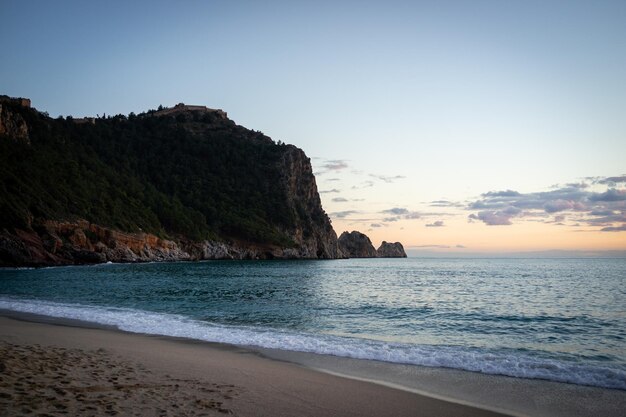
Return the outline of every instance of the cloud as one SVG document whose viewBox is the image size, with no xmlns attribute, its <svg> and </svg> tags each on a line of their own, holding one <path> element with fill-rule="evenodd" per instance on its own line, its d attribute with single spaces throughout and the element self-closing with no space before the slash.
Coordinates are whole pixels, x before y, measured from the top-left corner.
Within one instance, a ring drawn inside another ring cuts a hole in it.
<svg viewBox="0 0 626 417">
<path fill-rule="evenodd" d="M 360 189 L 369 188 L 374 186 L 374 182 L 372 181 L 365 181 L 358 185 L 357 185 L 350 187 L 353 189 Z"/>
<path fill-rule="evenodd" d="M 619 190 L 612 188 L 603 193 L 594 193 L 589 197 L 591 201 L 603 202 L 626 201 L 626 189 Z"/>
<path fill-rule="evenodd" d="M 491 192 L 483 194 L 482 199 L 473 202 L 467 207 L 470 209 L 502 209 L 511 206 L 517 207 L 521 209 L 536 209 L 543 210 L 546 204 L 558 200 L 562 200 L 576 202 L 581 201 L 590 195 L 590 193 L 577 188 L 567 187 L 546 192 L 542 192 L 523 194 L 510 190 L 502 192 Z"/>
<path fill-rule="evenodd" d="M 549 191 L 524 193 L 508 189 L 504 191 L 492 191 L 482 194 L 481 198 L 469 204 L 466 209 L 476 211 L 468 216 L 469 221 L 480 221 L 488 225 L 512 225 L 515 218 L 550 223 L 561 223 L 565 217 L 556 216 L 554 222 L 546 220 L 547 215 L 558 213 L 577 213 L 577 220 L 593 226 L 611 227 L 616 223 L 625 221 L 626 211 L 626 189 L 619 189 L 606 185 L 604 190 L 598 189 L 605 184 L 614 184 L 623 177 L 596 178 L 586 178 L 594 184 L 592 191 L 586 183 L 570 183 Z"/>
<path fill-rule="evenodd" d="M 585 222 L 591 225 L 610 225 L 613 223 L 617 223 L 626 222 L 626 214 L 610 214 L 610 215 L 595 217 L 586 219 Z"/>
<path fill-rule="evenodd" d="M 595 181 L 599 184 L 603 184 L 614 185 L 618 183 L 626 183 L 626 175 L 621 175 L 623 176 L 606 177 Z"/>
<path fill-rule="evenodd" d="M 386 183 L 392 183 L 397 180 L 406 178 L 407 177 L 401 175 L 389 176 L 379 175 L 373 174 L 369 174 L 369 176 L 377 179 L 382 181 Z"/>
<path fill-rule="evenodd" d="M 608 226 L 601 229 L 600 231 L 605 232 L 617 232 L 626 231 L 626 223 L 625 223 L 620 226 L 612 227 L 614 226 Z"/>
<path fill-rule="evenodd" d="M 324 179 L 324 181 L 329 182 L 341 181 L 340 180 L 340 178 L 327 178 L 329 179 Z"/>
<path fill-rule="evenodd" d="M 517 197 L 522 195 L 519 192 L 511 190 L 507 190 L 503 191 L 493 191 L 482 194 L 485 197 Z"/>
<path fill-rule="evenodd" d="M 356 214 L 360 212 L 353 210 L 345 210 L 347 211 L 343 211 L 331 213 L 329 215 L 330 217 L 339 218 L 345 218 L 353 214 Z"/>
<path fill-rule="evenodd" d="M 405 208 L 399 207 L 395 207 L 380 211 L 379 213 L 390 215 L 382 220 L 386 222 L 397 221 L 403 219 L 408 220 L 412 220 L 424 218 L 429 217 L 452 216 L 458 215 L 453 213 L 433 212 L 424 212 L 412 211 Z"/>
<path fill-rule="evenodd" d="M 330 190 L 319 191 L 320 194 L 331 193 L 338 193 L 341 191 L 337 189 L 332 189 Z"/>
<path fill-rule="evenodd" d="M 342 197 L 337 197 L 332 199 L 333 202 L 348 202 L 348 200 Z"/>
<path fill-rule="evenodd" d="M 615 214 L 616 213 L 612 210 L 592 210 L 590 213 L 590 215 L 597 216 L 607 216 Z"/>
<path fill-rule="evenodd" d="M 442 249 L 452 249 L 450 248 L 466 249 L 466 246 L 459 244 L 453 246 L 449 245 L 437 244 L 427 244 L 425 245 L 417 245 L 409 246 L 406 248 L 411 249 L 427 248 Z"/>
<path fill-rule="evenodd" d="M 314 175 L 319 176 L 324 175 L 330 172 L 337 172 L 345 169 L 349 166 L 346 160 L 339 159 L 335 160 L 325 160 L 320 166 L 319 164 L 320 171 L 314 173 Z"/>
<path fill-rule="evenodd" d="M 433 207 L 462 207 L 465 206 L 461 203 L 457 202 L 453 202 L 446 200 L 438 200 L 434 201 L 431 201 L 429 205 Z"/>
<path fill-rule="evenodd" d="M 582 203 L 570 200 L 556 199 L 557 200 L 552 200 L 545 203 L 543 209 L 548 213 L 552 213 L 564 211 L 566 210 L 583 211 L 585 210 L 585 206 Z"/>
<path fill-rule="evenodd" d="M 512 218 L 520 214 L 522 211 L 514 207 L 509 207 L 504 210 L 492 211 L 482 211 L 477 214 L 473 214 L 469 215 L 469 220 L 479 220 L 490 226 L 501 225 L 512 225 L 511 218 Z"/>
<path fill-rule="evenodd" d="M 322 163 L 322 168 L 329 171 L 337 171 L 342 170 L 348 168 L 348 163 L 344 160 L 327 160 L 323 165 Z"/>
<path fill-rule="evenodd" d="M 444 222 L 440 220 L 429 224 L 424 225 L 427 227 L 444 227 Z"/>
<path fill-rule="evenodd" d="M 384 224 L 376 223 L 372 223 L 371 225 L 370 223 L 370 227 L 375 228 L 379 228 L 385 226 Z"/>
<path fill-rule="evenodd" d="M 418 219 L 422 217 L 422 213 L 411 211 L 405 208 L 395 207 L 389 209 L 383 210 L 379 213 L 387 214 L 388 215 L 392 215 L 391 217 L 387 217 L 383 220 L 387 222 L 393 221 L 397 221 L 401 219 L 405 219 L 410 220 Z"/>
<path fill-rule="evenodd" d="M 395 207 L 393 208 L 381 211 L 381 213 L 397 215 L 404 215 L 410 213 L 408 212 L 410 211 L 405 208 L 399 208 Z"/>
<path fill-rule="evenodd" d="M 584 189 L 589 188 L 590 185 L 586 183 L 582 182 L 578 183 L 570 183 L 566 184 L 566 187 L 573 188 Z M 554 187 L 557 188 L 561 188 L 559 187 Z"/>
</svg>

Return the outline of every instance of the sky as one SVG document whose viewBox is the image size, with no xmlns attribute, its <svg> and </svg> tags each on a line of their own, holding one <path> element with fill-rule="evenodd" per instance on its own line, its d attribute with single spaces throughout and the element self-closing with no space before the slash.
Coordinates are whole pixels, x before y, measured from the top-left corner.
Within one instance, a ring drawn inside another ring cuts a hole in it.
<svg viewBox="0 0 626 417">
<path fill-rule="evenodd" d="M 31 98 L 34 107 L 55 117 L 127 114 L 183 102 L 224 109 L 235 122 L 303 149 L 311 158 L 322 202 L 338 234 L 348 229 L 367 233 L 376 246 L 383 240 L 401 241 L 411 254 L 446 254 L 626 250 L 626 1 L 457 1 L 317 2 L 243 1 L 58 2 L 0 0 L 0 94 Z"/>
</svg>

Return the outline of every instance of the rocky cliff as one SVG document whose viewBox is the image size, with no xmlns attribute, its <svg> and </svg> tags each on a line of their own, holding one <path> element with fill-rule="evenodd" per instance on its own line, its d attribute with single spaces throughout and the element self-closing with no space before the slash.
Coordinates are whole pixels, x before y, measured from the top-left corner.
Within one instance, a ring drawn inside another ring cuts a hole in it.
<svg viewBox="0 0 626 417">
<path fill-rule="evenodd" d="M 11 233 L 5 232 L 0 235 L 0 265 L 25 265 L 34 266 L 99 263 L 110 261 L 115 262 L 162 261 L 185 260 L 190 259 L 190 255 L 181 249 L 175 242 L 163 239 L 151 234 L 143 233 L 126 233 L 97 225 L 84 220 L 69 222 L 47 220 L 38 224 L 33 228 L 26 230 L 17 228 Z"/>
<path fill-rule="evenodd" d="M 101 263 L 106 262 L 114 262 L 118 263 L 131 262 L 236 259 L 289 259 L 314 258 L 309 252 L 294 248 L 269 247 L 265 245 L 246 245 L 207 240 L 198 242 L 183 239 L 178 242 L 160 238 L 150 233 L 127 233 L 93 224 L 85 220 L 72 222 L 46 221 L 31 230 L 16 229 L 11 233 L 0 233 L 0 265 L 9 266 L 36 266 Z M 329 257 L 330 253 L 323 253 L 317 258 Z M 305 240 L 304 245 L 312 243 Z"/>
<path fill-rule="evenodd" d="M 11 102 L 3 101 L 0 95 L 0 137 L 8 138 L 30 144 L 28 127 L 22 116 L 17 112 L 11 111 Z"/>
<path fill-rule="evenodd" d="M 383 241 L 380 247 L 376 250 L 377 257 L 384 258 L 406 258 L 407 256 L 404 250 L 403 245 L 399 242 L 394 243 Z"/>
<path fill-rule="evenodd" d="M 295 257 L 332 259 L 343 256 L 338 248 L 337 236 L 327 216 L 322 207 L 310 161 L 303 151 L 294 146 L 288 145 L 281 161 L 282 185 L 285 190 L 287 206 L 297 220 L 286 227 L 284 231 L 297 243 L 298 251 Z"/>
<path fill-rule="evenodd" d="M 141 114 L 94 119 L 90 124 L 69 118 L 53 119 L 33 109 L 8 101 L 0 104 L 0 266 L 79 264 L 84 263 L 211 259 L 257 259 L 284 258 L 329 259 L 342 257 L 334 230 L 321 204 L 309 158 L 298 147 L 276 143 L 261 133 L 237 125 L 221 111 L 197 110 L 195 106 L 184 106 L 170 112 L 149 111 Z"/>
</svg>

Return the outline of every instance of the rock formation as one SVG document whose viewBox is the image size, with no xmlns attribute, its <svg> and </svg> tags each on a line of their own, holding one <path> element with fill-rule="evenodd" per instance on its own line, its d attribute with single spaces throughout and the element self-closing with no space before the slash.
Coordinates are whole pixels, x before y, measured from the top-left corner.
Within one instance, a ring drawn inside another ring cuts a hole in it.
<svg viewBox="0 0 626 417">
<path fill-rule="evenodd" d="M 367 236 L 359 232 L 343 233 L 339 240 L 322 206 L 310 160 L 300 148 L 274 141 L 260 132 L 236 125 L 224 111 L 180 104 L 171 109 L 153 110 L 137 115 L 76 119 L 70 117 L 53 119 L 31 108 L 29 100 L 0 96 L 0 253 L 0 266 L 38 266 L 95 263 L 222 259 L 316 259 L 394 257 L 406 256 L 400 243 L 383 243 L 377 252 Z"/>
<path fill-rule="evenodd" d="M 13 140 L 25 143 L 30 145 L 29 132 L 28 127 L 21 114 L 11 111 L 8 105 L 10 102 L 4 102 L 0 97 L 0 137 L 7 137 Z"/>
<path fill-rule="evenodd" d="M 48 220 L 30 230 L 15 229 L 14 234 L 3 233 L 0 237 L 0 265 L 24 265 L 41 266 L 45 265 L 82 264 L 98 263 L 110 261 L 115 262 L 165 261 L 190 259 L 190 255 L 181 249 L 175 242 L 162 239 L 147 233 L 126 233 L 92 224 L 84 220 L 73 222 L 64 222 Z"/>
<path fill-rule="evenodd" d="M 237 259 L 270 259 L 279 258 L 286 259 L 311 258 L 316 257 L 300 249 L 276 247 L 272 248 L 262 245 L 245 245 L 213 241 L 196 242 L 187 240 L 175 241 L 163 239 L 148 233 L 127 233 L 100 226 L 83 220 L 72 222 L 47 221 L 31 230 L 15 229 L 14 233 L 0 233 L 0 265 L 20 265 L 35 266 L 102 263 L 107 262 L 129 262 Z M 313 248 L 322 241 L 314 238 L 312 241 L 304 240 L 305 248 Z M 317 257 L 330 257 L 331 253 L 324 252 Z M 327 249 L 322 245 L 322 251 Z"/>
<path fill-rule="evenodd" d="M 24 100 L 5 97 L 0 102 L 0 213 L 0 266 L 82 264 L 86 263 L 218 259 L 330 259 L 342 257 L 330 220 L 323 210 L 309 158 L 297 147 L 275 142 L 261 133 L 237 125 L 222 111 L 196 106 L 179 105 L 170 111 L 151 111 L 137 115 L 89 119 L 91 123 L 75 123 L 71 117 L 53 119 L 23 104 Z"/>
<path fill-rule="evenodd" d="M 287 145 L 281 161 L 283 175 L 281 181 L 287 197 L 287 204 L 296 221 L 284 230 L 298 246 L 297 256 L 288 256 L 292 254 L 288 250 L 286 255 L 277 257 L 294 257 L 331 259 L 341 257 L 338 247 L 337 237 L 328 217 L 322 208 L 321 202 L 312 170 L 310 160 L 301 149 L 291 145 Z"/>
<path fill-rule="evenodd" d="M 338 240 L 340 250 L 345 257 L 352 258 L 405 258 L 407 256 L 401 243 L 399 242 L 392 243 L 383 241 L 380 247 L 376 250 L 372 244 L 368 236 L 357 231 L 347 232 L 342 233 Z"/>
<path fill-rule="evenodd" d="M 377 257 L 382 258 L 406 258 L 407 256 L 404 250 L 403 245 L 399 242 L 394 243 L 383 241 L 380 247 L 376 250 Z"/>
<path fill-rule="evenodd" d="M 364 234 L 357 231 L 348 232 L 344 231 L 338 239 L 339 247 L 343 255 L 349 258 L 373 258 L 377 257 L 376 251 L 369 238 Z"/>
</svg>

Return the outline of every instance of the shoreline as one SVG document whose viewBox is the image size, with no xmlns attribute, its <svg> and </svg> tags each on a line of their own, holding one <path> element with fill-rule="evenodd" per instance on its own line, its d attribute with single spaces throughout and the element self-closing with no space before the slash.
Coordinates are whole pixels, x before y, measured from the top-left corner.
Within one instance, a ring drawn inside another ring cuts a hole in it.
<svg viewBox="0 0 626 417">
<path fill-rule="evenodd" d="M 464 409 L 462 415 L 480 415 L 484 412 L 502 415 L 519 416 L 580 416 L 595 415 L 618 416 L 626 405 L 626 392 L 617 390 L 546 381 L 483 374 L 445 368 L 434 368 L 316 354 L 203 341 L 193 339 L 125 332 L 114 327 L 96 323 L 4 310 L 0 310 L 0 325 L 8 320 L 19 323 L 47 326 L 71 333 L 79 333 L 83 330 L 116 334 L 131 338 L 146 338 L 155 343 L 165 342 L 185 346 L 194 346 L 209 354 L 219 352 L 256 358 L 267 366 L 286 366 L 328 377 L 337 378 L 377 386 L 369 389 L 389 389 L 430 401 L 436 401 Z M 49 341 L 41 340 L 37 344 L 44 344 Z M 7 341 L 3 332 L 1 339 Z"/>
<path fill-rule="evenodd" d="M 330 375 L 288 362 L 266 358 L 261 354 L 241 347 L 166 337 L 126 333 L 118 330 L 72 326 L 79 323 L 41 323 L 30 321 L 34 317 L 8 318 L 3 311 L 0 315 L 0 345 L 11 353 L 4 358 L 5 373 L 19 381 L 11 386 L 2 386 L 0 400 L 5 410 L 28 415 L 23 406 L 35 400 L 28 396 L 45 386 L 39 379 L 53 378 L 66 385 L 47 387 L 53 389 L 35 412 L 48 411 L 47 404 L 76 412 L 91 410 L 91 415 L 125 415 L 158 412 L 163 415 L 177 415 L 184 404 L 188 415 L 205 415 L 318 416 L 338 415 L 355 416 L 459 416 L 492 417 L 505 415 L 415 394 L 371 383 Z M 21 369 L 11 369 L 11 363 L 21 358 L 24 367 L 32 362 L 39 366 L 39 372 L 29 374 Z M 93 377 L 80 374 L 82 368 L 88 369 Z M 81 364 L 81 370 L 72 366 L 74 361 Z M 68 357 L 73 362 L 57 360 Z M 26 383 L 30 389 L 22 389 Z"/>
</svg>

